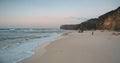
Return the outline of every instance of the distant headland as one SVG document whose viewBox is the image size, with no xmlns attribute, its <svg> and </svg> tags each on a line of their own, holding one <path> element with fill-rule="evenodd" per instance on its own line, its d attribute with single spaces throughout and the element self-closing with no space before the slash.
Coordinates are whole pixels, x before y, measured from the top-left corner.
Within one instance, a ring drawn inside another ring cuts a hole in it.
<svg viewBox="0 0 120 63">
<path fill-rule="evenodd" d="M 86 30 L 107 30 L 116 31 L 120 31 L 120 7 L 118 7 L 118 8 L 109 12 L 102 15 L 97 18 L 93 18 L 83 22 L 79 24 L 74 24 L 68 25 L 70 24 L 62 25 L 60 27 L 60 29 L 71 30 L 83 29 Z"/>
</svg>

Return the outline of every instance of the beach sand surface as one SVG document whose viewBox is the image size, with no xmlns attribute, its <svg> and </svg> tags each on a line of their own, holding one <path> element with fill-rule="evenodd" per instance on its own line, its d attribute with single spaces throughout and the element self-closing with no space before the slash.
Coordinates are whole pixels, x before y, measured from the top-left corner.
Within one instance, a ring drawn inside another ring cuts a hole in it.
<svg viewBox="0 0 120 63">
<path fill-rule="evenodd" d="M 94 33 L 92 36 L 92 31 L 86 31 L 82 33 L 78 33 L 76 30 L 75 32 L 67 33 L 62 35 L 55 40 L 51 42 L 47 42 L 40 46 L 39 46 L 33 50 L 35 53 L 34 55 L 28 58 L 23 60 L 24 61 L 17 62 L 20 63 L 120 63 L 120 35 L 115 35 L 111 34 L 114 32 L 104 31 L 105 32 L 98 31 L 94 31 Z"/>
</svg>

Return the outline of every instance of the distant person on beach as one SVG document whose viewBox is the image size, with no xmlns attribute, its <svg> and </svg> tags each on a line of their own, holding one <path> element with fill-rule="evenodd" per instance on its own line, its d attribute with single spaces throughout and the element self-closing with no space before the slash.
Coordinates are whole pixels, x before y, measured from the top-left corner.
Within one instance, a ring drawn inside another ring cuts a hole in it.
<svg viewBox="0 0 120 63">
<path fill-rule="evenodd" d="M 78 30 L 79 33 L 82 33 L 83 31 L 82 27 L 81 29 L 80 27 Z"/>
<path fill-rule="evenodd" d="M 79 27 L 78 31 L 80 34 L 81 31 Z"/>
<path fill-rule="evenodd" d="M 94 32 L 92 32 L 92 35 L 94 35 Z"/>
</svg>

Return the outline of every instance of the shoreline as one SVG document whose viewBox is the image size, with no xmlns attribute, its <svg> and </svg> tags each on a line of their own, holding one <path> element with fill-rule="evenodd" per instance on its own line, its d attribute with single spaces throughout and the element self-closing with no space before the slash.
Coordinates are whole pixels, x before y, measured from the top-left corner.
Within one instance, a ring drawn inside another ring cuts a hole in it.
<svg viewBox="0 0 120 63">
<path fill-rule="evenodd" d="M 82 33 L 74 32 L 70 33 L 66 33 L 62 34 L 54 40 L 49 42 L 47 42 L 39 46 L 34 49 L 33 48 L 33 52 L 35 52 L 35 54 L 34 55 L 19 62 L 16 63 L 69 63 L 67 62 L 71 63 L 75 62 L 80 63 L 78 62 L 91 63 L 97 63 L 95 62 L 99 63 L 103 62 L 108 63 L 115 62 L 116 55 L 117 56 L 119 54 L 118 51 L 120 47 L 119 46 L 120 43 L 119 42 L 120 39 L 119 38 L 120 36 L 118 36 L 112 35 L 112 32 L 105 31 L 103 32 L 99 31 L 95 31 L 93 37 L 91 34 L 92 31 L 86 31 Z M 119 61 L 119 56 L 116 60 L 118 63 Z M 114 49 L 112 48 L 116 47 L 115 52 L 113 51 Z M 113 44 L 114 44 L 113 46 L 115 47 L 109 46 Z M 118 53 L 118 54 L 113 54 L 112 53 Z M 115 41 L 115 44 L 112 42 Z M 113 60 L 112 58 L 111 56 L 113 56 Z M 109 52 L 109 53 L 107 52 L 108 50 Z M 109 55 L 111 54 L 112 54 L 113 55 Z M 106 59 L 109 58 L 111 59 Z M 105 47 L 105 51 L 104 49 Z M 84 43 L 85 42 L 87 43 Z M 116 45 L 118 46 L 115 46 Z M 75 57 L 77 58 L 74 58 Z"/>
<path fill-rule="evenodd" d="M 49 41 L 44 42 L 46 43 L 41 44 L 34 48 L 31 52 L 35 53 L 31 56 L 16 62 L 16 63 L 20 63 L 25 60 L 32 58 L 34 56 L 39 55 L 39 56 L 43 55 L 46 51 L 46 49 L 45 48 L 53 42 L 60 39 L 64 37 L 69 33 L 72 33 L 70 32 L 64 32 L 60 34 L 59 35 L 59 36 Z M 38 50 L 39 48 L 39 52 Z"/>
</svg>

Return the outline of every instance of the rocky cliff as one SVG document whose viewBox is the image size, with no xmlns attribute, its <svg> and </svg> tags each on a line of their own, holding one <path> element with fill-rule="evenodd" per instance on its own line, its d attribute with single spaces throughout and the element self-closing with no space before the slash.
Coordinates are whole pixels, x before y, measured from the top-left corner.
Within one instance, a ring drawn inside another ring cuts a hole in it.
<svg viewBox="0 0 120 63">
<path fill-rule="evenodd" d="M 93 18 L 88 20 L 84 22 L 83 21 L 80 25 L 79 23 L 79 27 L 83 29 L 84 30 L 94 30 L 98 29 L 98 19 L 97 18 Z"/>
<path fill-rule="evenodd" d="M 69 25 L 65 24 L 67 25 L 62 25 L 61 24 L 60 29 L 71 30 L 77 30 L 79 28 L 79 24 L 73 24 Z"/>
<path fill-rule="evenodd" d="M 99 20 L 99 29 L 108 30 L 120 30 L 120 7 L 115 10 L 109 12 L 103 15 L 98 18 Z"/>
<path fill-rule="evenodd" d="M 71 29 L 75 30 L 81 28 L 85 30 L 99 29 L 102 30 L 120 30 L 120 7 L 118 7 L 118 8 L 107 13 L 103 15 L 102 15 L 98 18 L 90 19 L 86 21 L 76 25 L 77 24 L 71 25 L 63 25 L 59 28 L 64 29 Z"/>
</svg>

